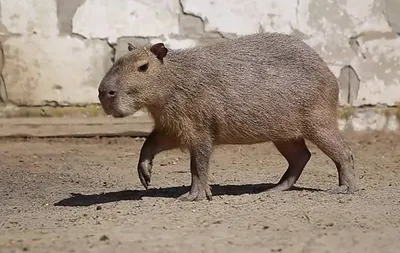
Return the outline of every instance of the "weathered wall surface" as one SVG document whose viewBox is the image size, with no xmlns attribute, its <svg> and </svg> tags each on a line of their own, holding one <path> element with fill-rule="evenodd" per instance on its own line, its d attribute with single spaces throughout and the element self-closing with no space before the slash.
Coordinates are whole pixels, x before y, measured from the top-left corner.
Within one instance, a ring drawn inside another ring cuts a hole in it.
<svg viewBox="0 0 400 253">
<path fill-rule="evenodd" d="M 350 104 L 355 106 L 384 104 L 392 107 L 400 102 L 400 0 L 254 0 L 244 3 L 240 0 L 100 0 L 0 0 L 0 35 L 2 46 L 0 65 L 3 77 L 0 81 L 0 100 L 20 105 L 41 105 L 52 104 L 69 105 L 97 103 L 97 87 L 100 80 L 115 58 L 126 52 L 127 41 L 139 44 L 163 41 L 171 48 L 184 48 L 226 37 L 231 37 L 263 31 L 274 31 L 297 35 L 310 45 L 321 55 L 338 78 L 341 89 L 341 104 Z"/>
</svg>

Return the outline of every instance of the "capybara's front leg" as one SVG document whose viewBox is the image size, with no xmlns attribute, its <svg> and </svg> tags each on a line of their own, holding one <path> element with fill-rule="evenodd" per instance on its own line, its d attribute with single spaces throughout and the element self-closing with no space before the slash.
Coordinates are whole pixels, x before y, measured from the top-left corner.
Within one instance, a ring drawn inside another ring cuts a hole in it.
<svg viewBox="0 0 400 253">
<path fill-rule="evenodd" d="M 138 171 L 139 178 L 143 186 L 147 189 L 150 183 L 151 177 L 153 158 L 160 152 L 176 148 L 179 146 L 178 142 L 174 138 L 167 135 L 162 132 L 163 131 L 153 130 L 147 138 L 142 147 L 140 152 L 140 156 L 137 167 Z"/>
</svg>

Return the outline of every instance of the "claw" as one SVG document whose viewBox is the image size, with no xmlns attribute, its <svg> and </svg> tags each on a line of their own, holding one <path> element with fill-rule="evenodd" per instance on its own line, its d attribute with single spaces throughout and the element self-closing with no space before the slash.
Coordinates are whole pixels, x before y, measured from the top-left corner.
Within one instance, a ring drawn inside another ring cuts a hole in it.
<svg viewBox="0 0 400 253">
<path fill-rule="evenodd" d="M 334 194 L 352 194 L 356 192 L 357 190 L 356 188 L 352 188 L 347 185 L 342 185 L 337 187 L 336 187 L 326 190 L 327 193 Z"/>
<path fill-rule="evenodd" d="M 186 193 L 178 197 L 178 200 L 183 201 L 193 201 L 195 200 L 197 196 L 196 194 L 192 194 L 189 192 Z"/>
<path fill-rule="evenodd" d="M 151 174 L 152 164 L 148 161 L 143 161 L 143 162 L 139 164 L 138 169 L 139 178 L 142 184 L 145 188 L 147 190 L 151 180 Z"/>
<path fill-rule="evenodd" d="M 142 175 L 143 174 L 139 173 L 139 177 L 140 181 L 147 191 L 149 183 L 148 182 Z"/>
<path fill-rule="evenodd" d="M 178 200 L 183 201 L 199 201 L 207 199 L 207 200 L 211 201 L 212 199 L 212 195 L 211 190 L 207 190 L 199 189 L 201 190 L 190 191 L 178 197 Z"/>
</svg>

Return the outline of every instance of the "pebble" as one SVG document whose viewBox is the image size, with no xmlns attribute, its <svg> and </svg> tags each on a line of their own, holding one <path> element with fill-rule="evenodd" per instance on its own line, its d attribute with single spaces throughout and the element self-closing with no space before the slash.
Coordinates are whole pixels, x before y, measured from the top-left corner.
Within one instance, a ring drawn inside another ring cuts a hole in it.
<svg viewBox="0 0 400 253">
<path fill-rule="evenodd" d="M 105 235 L 101 236 L 99 240 L 102 241 L 110 240 L 109 239 L 109 237 Z"/>
</svg>

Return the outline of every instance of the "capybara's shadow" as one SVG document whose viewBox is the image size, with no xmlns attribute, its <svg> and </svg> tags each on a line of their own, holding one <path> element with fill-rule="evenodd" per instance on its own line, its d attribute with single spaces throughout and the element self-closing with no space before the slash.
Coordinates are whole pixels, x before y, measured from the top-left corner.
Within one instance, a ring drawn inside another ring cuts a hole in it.
<svg viewBox="0 0 400 253">
<path fill-rule="evenodd" d="M 153 197 L 176 198 L 188 191 L 189 187 L 182 186 L 180 187 L 172 187 L 143 190 L 127 190 L 86 195 L 78 193 L 71 193 L 71 197 L 62 200 L 54 204 L 54 206 L 86 206 L 126 200 L 139 200 L 143 197 Z M 211 185 L 213 196 L 230 195 L 257 194 L 267 190 L 276 185 L 273 184 L 247 184 L 243 185 Z M 293 187 L 291 190 L 303 191 L 301 190 L 312 191 L 322 191 L 320 190 L 311 188 Z"/>
</svg>

